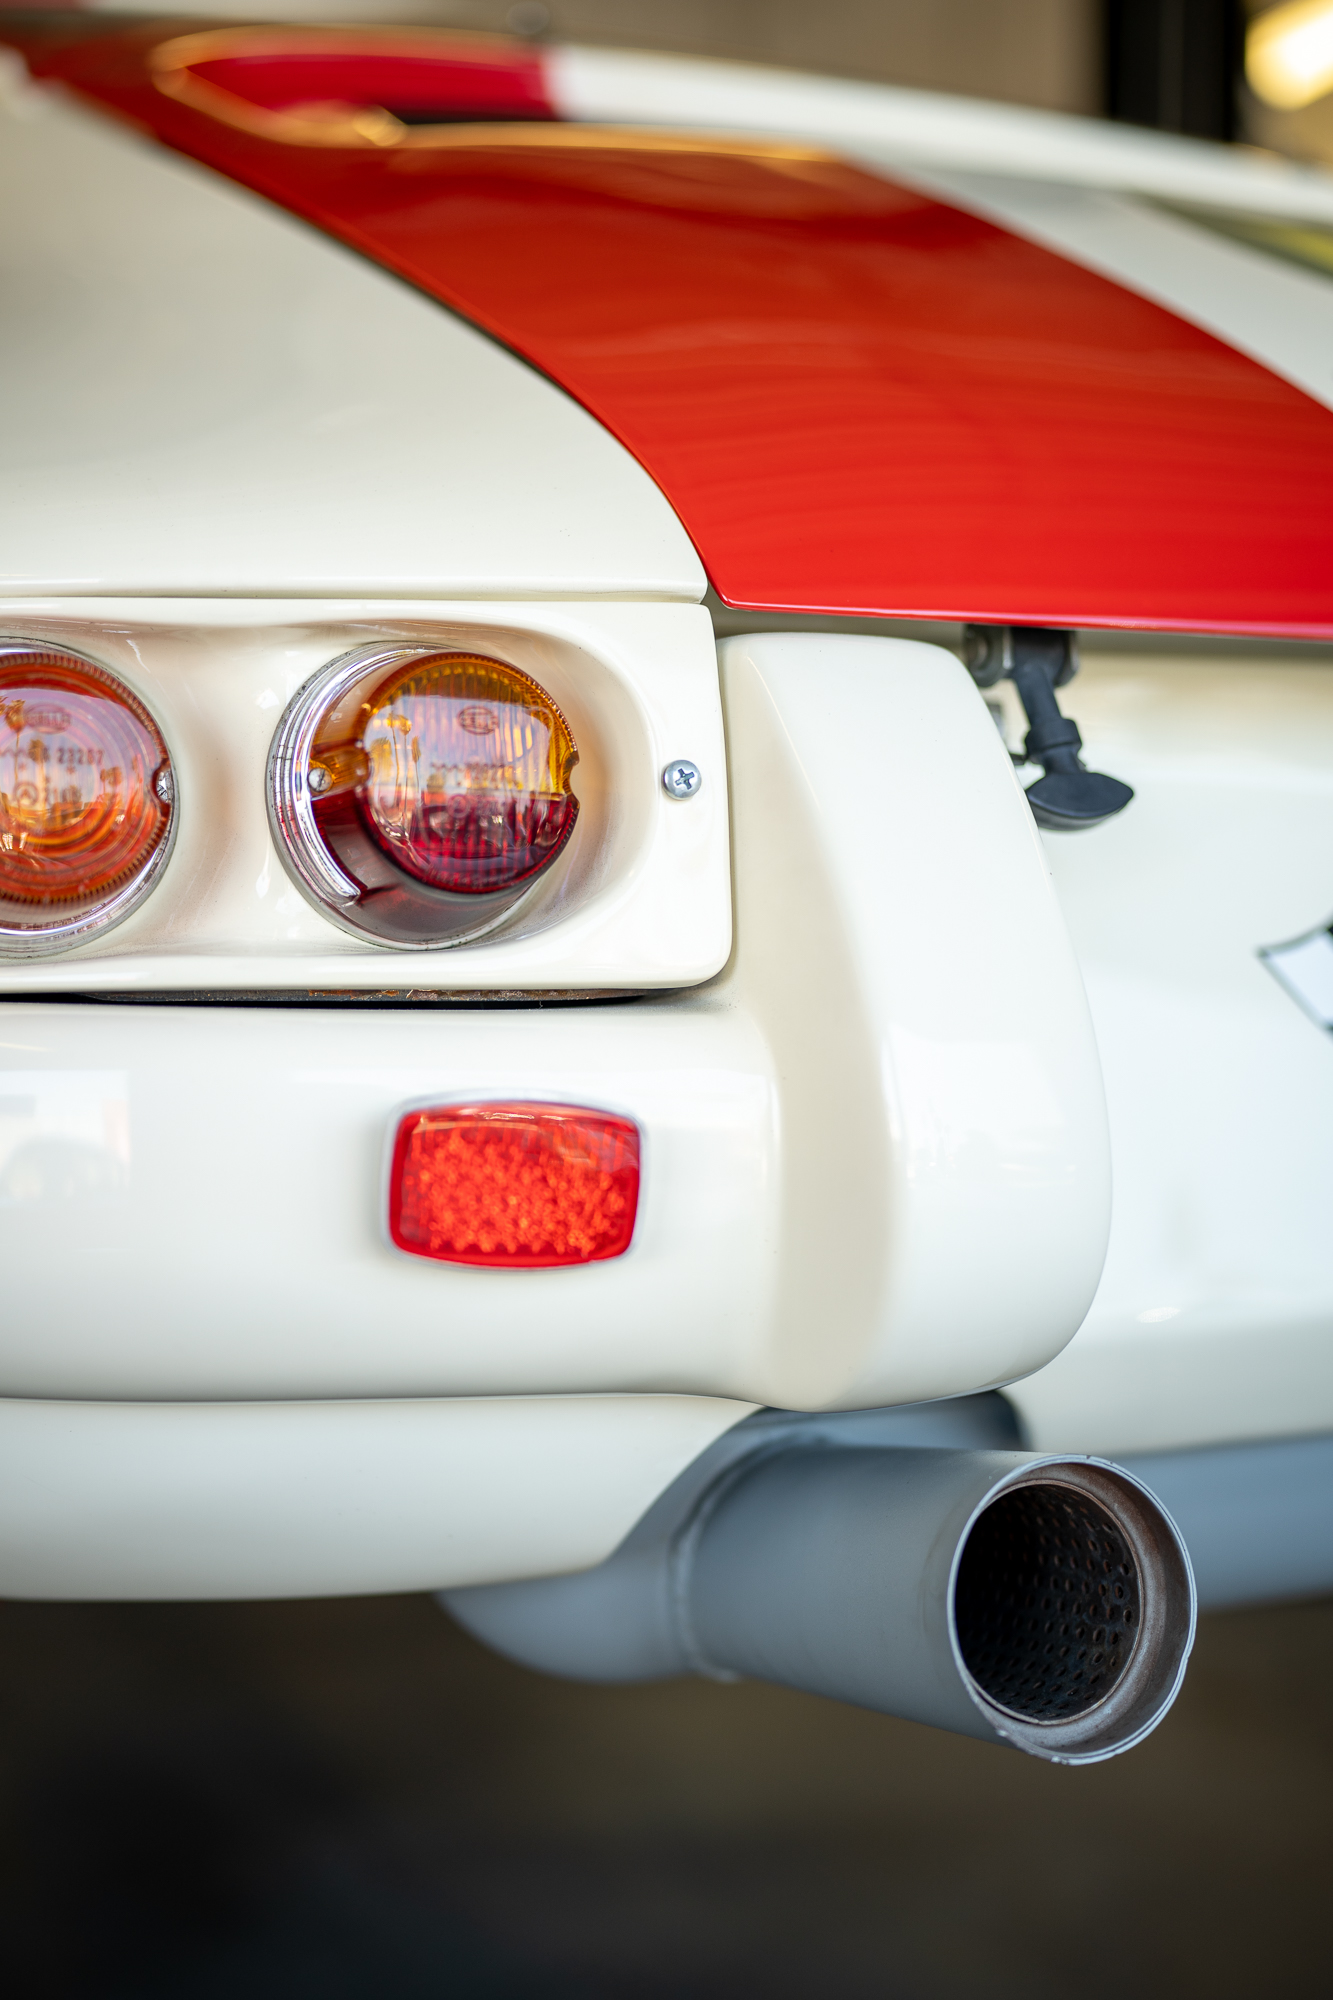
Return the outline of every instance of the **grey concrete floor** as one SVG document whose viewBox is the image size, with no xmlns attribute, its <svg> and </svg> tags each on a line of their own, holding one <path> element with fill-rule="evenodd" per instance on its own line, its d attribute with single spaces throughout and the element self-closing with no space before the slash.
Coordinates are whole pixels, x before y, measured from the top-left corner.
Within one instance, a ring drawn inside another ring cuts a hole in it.
<svg viewBox="0 0 1333 2000">
<path fill-rule="evenodd" d="M 510 2000 L 510 1996 L 857 1996 L 912 2000 L 1311 1995 L 1330 1990 L 1330 1822 L 1333 1817 L 1333 1602 L 1206 1618 L 1184 1698 L 1148 1745 L 1112 1765 L 1069 1773 L 1003 1751 L 769 1688 L 688 1683 L 605 1691 L 546 1681 L 487 1655 L 422 1598 L 252 1606 L 82 1607 L 0 1604 L 0 1970 L 13 2000 L 308 2000 Z"/>
</svg>

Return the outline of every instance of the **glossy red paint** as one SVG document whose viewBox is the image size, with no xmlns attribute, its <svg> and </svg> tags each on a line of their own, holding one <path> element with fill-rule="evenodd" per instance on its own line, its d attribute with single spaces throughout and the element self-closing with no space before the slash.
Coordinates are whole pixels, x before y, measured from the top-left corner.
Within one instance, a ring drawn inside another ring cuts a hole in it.
<svg viewBox="0 0 1333 2000">
<path fill-rule="evenodd" d="M 1333 413 L 1260 366 L 1152 303 L 980 219 L 821 154 L 562 127 L 449 135 L 449 144 L 363 150 L 289 144 L 253 135 L 161 94 L 147 72 L 153 33 L 137 30 L 81 40 L 28 38 L 33 63 L 338 237 L 499 337 L 554 378 L 618 435 L 661 485 L 691 532 L 722 599 L 748 608 L 1313 635 L 1333 634 Z"/>
<path fill-rule="evenodd" d="M 165 45 L 171 59 L 157 69 L 160 87 L 165 73 L 169 93 L 189 95 L 190 85 L 203 84 L 218 95 L 200 106 L 225 117 L 229 98 L 235 110 L 299 111 L 310 106 L 380 107 L 410 125 L 466 120 L 550 119 L 555 115 L 546 93 L 543 65 L 535 53 L 488 44 L 444 43 L 431 34 L 380 31 L 222 28 L 173 39 Z"/>
</svg>

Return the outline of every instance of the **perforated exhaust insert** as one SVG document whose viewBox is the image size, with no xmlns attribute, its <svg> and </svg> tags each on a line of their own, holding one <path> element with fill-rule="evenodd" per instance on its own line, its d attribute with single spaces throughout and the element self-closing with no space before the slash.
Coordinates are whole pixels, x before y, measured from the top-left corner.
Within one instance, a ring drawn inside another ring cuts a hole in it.
<svg viewBox="0 0 1333 2000">
<path fill-rule="evenodd" d="M 1009 1714 L 1032 1723 L 1058 1723 L 1086 1713 L 1109 1696 L 1130 1664 L 1142 1623 L 1140 1578 L 1130 1543 L 1110 1514 L 1089 1497 L 1063 1485 L 1033 1483 L 1002 1494 L 977 1519 L 961 1557 L 955 1589 L 956 1629 L 965 1666 L 982 1691 Z"/>
</svg>

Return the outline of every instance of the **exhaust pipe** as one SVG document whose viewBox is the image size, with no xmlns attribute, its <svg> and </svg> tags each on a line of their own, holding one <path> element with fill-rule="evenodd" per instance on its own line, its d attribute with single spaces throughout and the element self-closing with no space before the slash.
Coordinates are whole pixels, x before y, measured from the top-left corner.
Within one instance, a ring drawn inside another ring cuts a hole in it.
<svg viewBox="0 0 1333 2000">
<path fill-rule="evenodd" d="M 1139 1482 L 1097 1461 L 928 1450 L 847 1450 L 808 1447 L 781 1452 L 744 1469 L 695 1520 L 680 1554 L 679 1619 L 697 1669 L 766 1679 L 1018 1747 L 1061 1762 L 1093 1762 L 1132 1747 L 1160 1721 L 1177 1694 L 1193 1634 L 1195 1605 L 1187 1555 L 1165 1516 Z"/>
<path fill-rule="evenodd" d="M 525 1664 L 587 1680 L 638 1680 L 691 1671 L 715 1678 L 755 1677 L 1012 1746 L 1054 1762 L 1098 1762 L 1135 1746 L 1164 1718 L 1180 1688 L 1195 1629 L 1195 1591 L 1187 1553 L 1169 1517 L 1142 1483 L 1120 1468 L 1091 1458 L 832 1442 L 837 1420 L 815 1420 L 807 1428 L 788 1420 L 701 1479 L 693 1467 L 606 1563 L 581 1575 L 449 1592 L 442 1601 L 473 1634 Z"/>
</svg>

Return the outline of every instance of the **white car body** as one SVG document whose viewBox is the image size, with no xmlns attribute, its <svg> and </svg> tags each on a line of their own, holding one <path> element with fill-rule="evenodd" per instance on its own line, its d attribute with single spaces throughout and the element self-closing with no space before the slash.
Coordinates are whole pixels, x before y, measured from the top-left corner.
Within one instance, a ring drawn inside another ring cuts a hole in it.
<svg viewBox="0 0 1333 2000">
<path fill-rule="evenodd" d="M 0 959 L 0 1592 L 33 1597 L 246 1596 L 476 1586 L 598 1565 L 691 1462 L 755 1410 L 875 1410 L 1003 1389 L 1032 1450 L 1155 1458 L 1165 1498 L 1210 1451 L 1333 1435 L 1333 1050 L 1316 991 L 1333 890 L 1333 670 L 1321 649 L 1100 635 L 1069 698 L 1093 760 L 1135 787 L 1130 810 L 1085 834 L 1038 833 L 1013 771 L 1022 720 L 1006 689 L 999 722 L 943 644 L 730 615 L 717 651 L 702 563 L 670 502 L 625 448 L 552 381 L 340 244 L 25 72 L 11 57 L 0 129 L 6 340 L 0 635 L 57 642 L 113 670 L 153 711 L 170 747 L 181 799 L 176 849 L 159 888 L 114 932 L 44 960 Z M 920 94 L 650 56 L 553 49 L 547 87 L 567 119 L 783 137 L 838 148 L 1155 300 L 1333 408 L 1333 286 L 1182 217 L 1183 206 L 1333 225 L 1333 179 L 1189 142 Z M 482 647 L 529 670 L 561 700 L 585 754 L 577 851 L 508 931 L 446 952 L 391 953 L 345 936 L 291 886 L 265 815 L 264 770 L 278 717 L 319 666 L 369 639 Z M 384 1234 L 384 1145 L 403 1106 L 491 1096 L 594 1104 L 631 1116 L 645 1137 L 642 1212 L 629 1254 L 582 1270 L 478 1271 L 403 1257 Z M 1323 1527 L 1298 1559 L 1202 1570 L 1205 1602 L 1333 1580 L 1327 1470 L 1300 1490 Z M 64 1195 L 19 1172 L 23 1151 L 52 1138 L 102 1150 L 103 1184 Z M 862 744 L 895 744 L 895 784 L 848 780 L 848 715 Z M 1284 982 L 1259 953 L 1307 936 L 1314 970 Z M 704 773 L 698 799 L 667 798 L 657 774 L 679 756 Z M 1297 1474 L 1270 1459 L 1257 1509 Z"/>
</svg>

